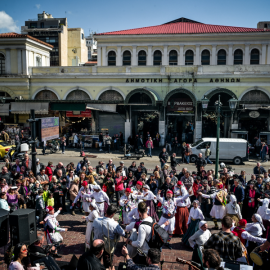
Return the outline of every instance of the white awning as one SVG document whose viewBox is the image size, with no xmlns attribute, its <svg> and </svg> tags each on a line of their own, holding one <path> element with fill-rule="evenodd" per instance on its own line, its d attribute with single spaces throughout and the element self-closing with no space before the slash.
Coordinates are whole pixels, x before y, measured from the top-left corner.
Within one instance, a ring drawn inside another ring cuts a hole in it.
<svg viewBox="0 0 270 270">
<path fill-rule="evenodd" d="M 16 114 L 30 114 L 30 110 L 34 109 L 35 110 L 35 114 L 48 114 L 49 104 L 48 102 L 42 103 L 44 102 L 11 102 L 11 113 Z"/>
<path fill-rule="evenodd" d="M 96 110 L 110 112 L 116 112 L 116 104 L 87 104 L 86 108 L 92 110 Z"/>
<path fill-rule="evenodd" d="M 269 104 L 242 104 L 245 109 L 250 110 L 260 110 L 258 109 L 270 110 L 270 108 Z"/>
<path fill-rule="evenodd" d="M 7 104 L 0 103 L 0 115 L 3 116 L 8 116 L 9 114 L 9 105 L 11 104 L 7 103 Z"/>
</svg>

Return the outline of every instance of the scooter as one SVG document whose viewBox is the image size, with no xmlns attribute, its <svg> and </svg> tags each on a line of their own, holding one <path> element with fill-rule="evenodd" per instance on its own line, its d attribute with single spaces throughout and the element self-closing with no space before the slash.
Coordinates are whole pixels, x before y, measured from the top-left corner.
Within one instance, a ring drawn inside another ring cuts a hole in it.
<svg viewBox="0 0 270 270">
<path fill-rule="evenodd" d="M 48 142 L 46 148 L 49 149 L 51 154 L 53 153 L 57 153 L 55 152 L 59 151 L 59 147 L 60 149 L 58 141 L 53 140 L 50 142 Z"/>
<path fill-rule="evenodd" d="M 124 157 L 121 157 L 122 160 L 122 158 L 126 159 L 130 159 L 135 158 L 138 160 L 143 157 L 144 157 L 145 153 L 145 150 L 142 149 L 138 151 L 135 151 L 135 153 L 131 153 L 131 151 L 133 148 L 134 147 L 128 144 L 125 144 L 124 148 L 123 146 L 124 153 Z"/>
<path fill-rule="evenodd" d="M 16 147 L 10 147 L 8 151 L 4 157 L 4 160 L 7 159 L 11 162 L 12 162 L 17 159 L 19 159 L 21 162 L 24 158 L 25 153 L 23 152 L 21 152 L 17 153 L 16 151 Z"/>
</svg>

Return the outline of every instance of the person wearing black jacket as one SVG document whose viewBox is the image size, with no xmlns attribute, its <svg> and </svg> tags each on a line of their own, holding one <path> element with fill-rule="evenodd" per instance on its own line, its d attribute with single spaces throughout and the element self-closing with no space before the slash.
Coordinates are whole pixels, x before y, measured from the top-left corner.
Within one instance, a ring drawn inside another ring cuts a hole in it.
<svg viewBox="0 0 270 270">
<path fill-rule="evenodd" d="M 231 186 L 230 192 L 234 194 L 237 200 L 237 204 L 238 204 L 242 212 L 242 208 L 244 199 L 245 196 L 243 187 L 239 185 L 239 179 L 234 179 L 234 185 Z"/>
<path fill-rule="evenodd" d="M 150 177 L 149 181 L 148 179 L 146 184 L 150 187 L 150 191 L 153 192 L 154 195 L 157 195 L 157 191 L 158 185 L 157 180 L 153 177 L 155 177 L 154 174 L 151 174 Z"/>
<path fill-rule="evenodd" d="M 163 195 L 165 198 L 167 190 L 169 190 L 173 191 L 174 187 L 171 183 L 171 178 L 169 177 L 167 177 L 163 185 L 160 185 L 162 186 L 158 188 L 158 189 L 163 191 Z"/>
<path fill-rule="evenodd" d="M 68 188 L 67 187 L 67 183 L 66 174 L 63 175 L 61 169 L 59 169 L 58 168 L 56 177 L 59 182 L 60 180 L 60 182 L 62 186 L 62 190 L 63 194 L 62 199 L 62 205 L 61 207 L 63 208 L 62 213 L 67 212 L 65 203 L 65 199 L 67 192 Z"/>
<path fill-rule="evenodd" d="M 141 162 L 140 165 L 141 168 L 143 173 L 145 173 L 147 176 L 147 170 L 145 166 L 144 167 L 144 162 Z"/>
<path fill-rule="evenodd" d="M 137 170 L 136 162 L 134 160 L 131 165 L 131 166 L 128 167 L 128 170 L 129 172 L 132 171 L 134 175 Z"/>
<path fill-rule="evenodd" d="M 53 192 L 54 202 L 54 207 L 56 211 L 61 207 L 62 207 L 63 203 L 63 188 L 61 182 L 58 180 L 57 180 L 56 176 L 53 176 L 51 182 L 49 184 L 49 189 L 52 194 Z"/>
<path fill-rule="evenodd" d="M 10 180 L 10 173 L 8 171 L 7 167 L 5 166 L 2 167 L 2 172 L 0 174 L 0 179 L 5 179 L 7 184 L 10 185 L 11 185 Z"/>
<path fill-rule="evenodd" d="M 176 168 L 178 164 L 176 157 L 176 153 L 173 153 L 171 157 L 170 156 L 172 170 L 175 172 L 176 172 Z"/>
<path fill-rule="evenodd" d="M 121 176 L 127 176 L 128 174 L 128 170 L 126 166 L 124 166 L 124 162 L 122 161 L 120 161 L 120 167 L 119 165 L 116 169 L 116 172 L 119 171 L 121 172 Z"/>
<path fill-rule="evenodd" d="M 59 162 L 56 168 L 53 173 L 53 175 L 57 175 L 57 172 L 59 169 L 62 170 L 62 174 L 63 176 L 66 175 L 66 171 L 64 167 L 62 162 Z"/>
<path fill-rule="evenodd" d="M 199 152 L 198 157 L 195 162 L 195 163 L 197 170 L 199 176 L 201 172 L 200 173 L 200 169 L 203 165 L 204 168 L 206 166 L 206 162 L 204 158 L 203 160 L 202 153 L 200 153 Z"/>
<path fill-rule="evenodd" d="M 102 256 L 104 252 L 105 246 L 104 241 L 100 239 L 95 239 L 92 244 L 90 250 L 86 251 L 83 255 L 80 256 L 77 266 L 77 270 L 86 270 L 84 269 L 93 270 L 103 270 L 107 269 L 102 265 L 100 259 Z"/>
<path fill-rule="evenodd" d="M 169 155 L 166 151 L 166 148 L 163 148 L 161 153 L 159 154 L 159 158 L 161 165 L 161 170 L 167 162 Z"/>
</svg>

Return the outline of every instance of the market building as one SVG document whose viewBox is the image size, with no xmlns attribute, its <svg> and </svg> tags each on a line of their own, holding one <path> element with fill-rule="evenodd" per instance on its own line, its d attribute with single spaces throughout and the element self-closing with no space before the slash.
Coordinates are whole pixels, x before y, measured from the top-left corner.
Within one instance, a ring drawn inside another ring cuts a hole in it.
<svg viewBox="0 0 270 270">
<path fill-rule="evenodd" d="M 159 131 L 163 144 L 167 135 L 176 136 L 181 140 L 191 142 L 207 136 L 215 137 L 216 133 L 215 103 L 220 95 L 223 114 L 221 121 L 221 137 L 239 136 L 234 131 L 248 131 L 249 140 L 254 138 L 260 131 L 270 131 L 270 30 L 265 28 L 252 28 L 209 25 L 182 18 L 171 22 L 156 26 L 97 34 L 93 36 L 97 41 L 97 66 L 63 67 L 30 67 L 29 88 L 25 98 L 33 103 L 48 103 L 48 113 L 59 112 L 61 126 L 66 127 L 70 122 L 83 123 L 84 127 L 96 132 L 107 129 L 111 135 L 120 131 L 124 133 L 126 140 L 130 135 L 145 134 L 148 130 L 153 137 Z M 233 98 L 238 100 L 237 108 L 232 116 L 228 101 Z M 206 96 L 209 100 L 207 111 L 203 113 L 201 101 Z M 76 119 L 68 116 L 67 111 L 72 111 L 73 117 L 78 116 Z M 82 114 L 91 112 L 86 118 Z M 21 103 L 26 101 L 17 101 Z"/>
</svg>

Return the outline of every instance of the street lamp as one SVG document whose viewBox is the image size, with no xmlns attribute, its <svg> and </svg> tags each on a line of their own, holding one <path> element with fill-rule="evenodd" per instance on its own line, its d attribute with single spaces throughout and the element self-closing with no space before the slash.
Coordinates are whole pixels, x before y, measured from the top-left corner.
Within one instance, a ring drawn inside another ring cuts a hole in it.
<svg viewBox="0 0 270 270">
<path fill-rule="evenodd" d="M 219 147 L 220 129 L 220 117 L 222 104 L 220 101 L 220 94 L 218 98 L 218 99 L 215 103 L 216 110 L 217 114 L 217 128 L 216 147 L 216 154 L 215 173 L 215 177 L 217 180 L 218 176 L 219 156 Z M 236 108 L 238 101 L 237 99 L 233 98 L 229 100 L 229 106 L 231 110 L 231 114 L 229 117 L 232 115 Z M 203 110 L 206 111 L 208 106 L 209 98 L 208 100 L 205 96 L 201 101 L 202 103 Z M 226 117 L 228 116 L 222 115 Z"/>
</svg>

